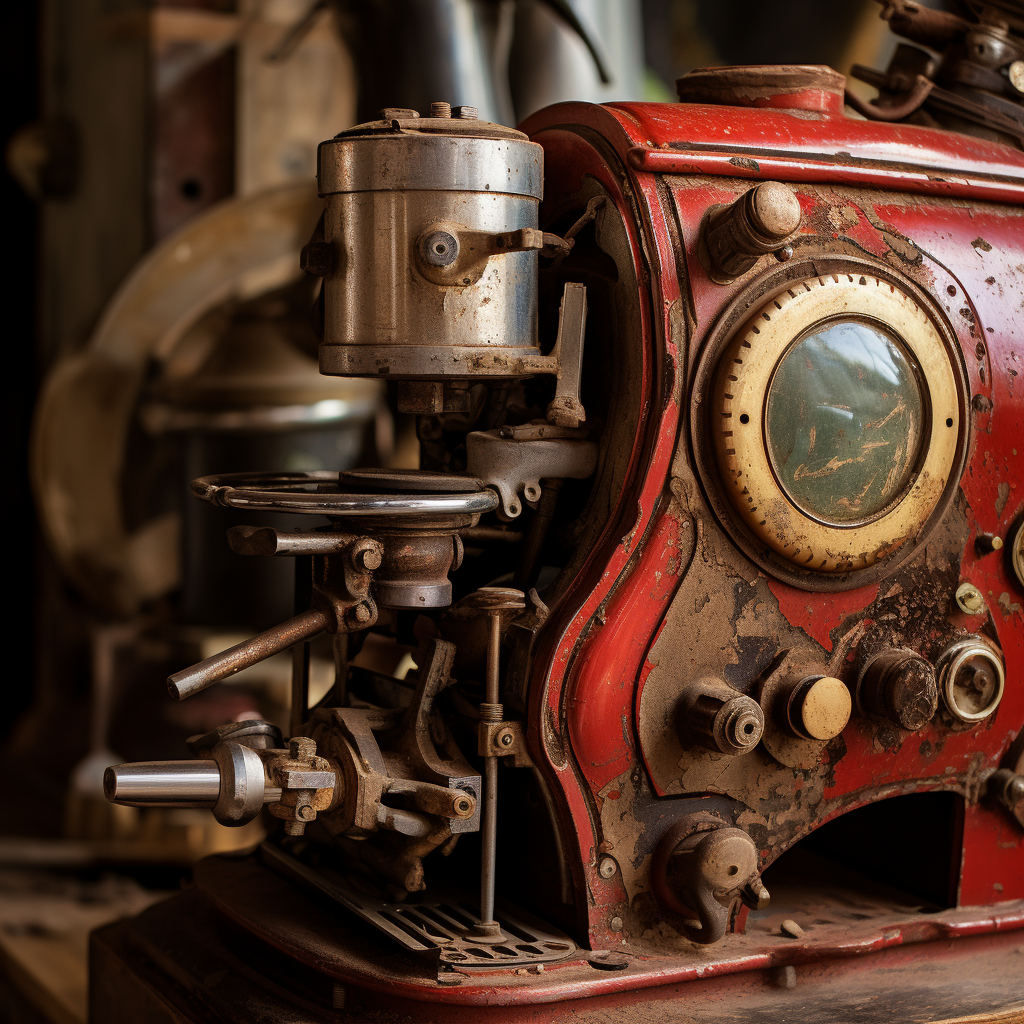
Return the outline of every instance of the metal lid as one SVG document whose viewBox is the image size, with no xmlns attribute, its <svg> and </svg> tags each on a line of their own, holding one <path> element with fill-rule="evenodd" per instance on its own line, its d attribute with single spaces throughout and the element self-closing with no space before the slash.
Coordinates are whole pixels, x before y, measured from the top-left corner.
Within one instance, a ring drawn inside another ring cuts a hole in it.
<svg viewBox="0 0 1024 1024">
<path fill-rule="evenodd" d="M 478 120 L 473 107 L 450 107 L 445 103 L 434 103 L 431 116 L 421 118 L 416 111 L 402 108 L 385 108 L 380 120 L 358 125 L 321 144 L 318 153 L 318 184 L 320 195 L 367 191 L 420 190 L 493 192 L 543 198 L 543 149 L 521 132 L 502 125 Z"/>
<path fill-rule="evenodd" d="M 845 79 L 843 75 L 824 65 L 753 65 L 696 69 L 677 80 L 677 93 L 681 102 L 688 103 L 806 110 L 825 114 L 842 115 L 844 106 Z"/>
</svg>

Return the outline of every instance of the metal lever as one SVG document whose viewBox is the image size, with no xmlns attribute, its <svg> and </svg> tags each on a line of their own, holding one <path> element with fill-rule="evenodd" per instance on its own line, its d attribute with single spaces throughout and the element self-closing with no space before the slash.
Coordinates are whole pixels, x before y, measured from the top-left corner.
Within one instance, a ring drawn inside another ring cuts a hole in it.
<svg viewBox="0 0 1024 1024">
<path fill-rule="evenodd" d="M 486 669 L 485 700 L 480 706 L 480 728 L 483 735 L 488 725 L 503 720 L 504 710 L 500 700 L 500 665 L 501 613 L 525 608 L 525 595 L 520 591 L 508 588 L 487 587 L 480 589 L 466 599 L 465 604 L 488 615 L 489 623 Z M 497 824 L 497 778 L 498 760 L 496 752 L 484 756 L 484 798 L 481 828 L 482 841 L 480 919 L 474 928 L 473 935 L 480 941 L 499 942 L 505 940 L 502 930 L 494 918 L 494 903 Z"/>
<path fill-rule="evenodd" d="M 559 426 L 574 428 L 586 419 L 585 411 L 580 400 L 580 388 L 584 339 L 587 314 L 586 285 L 569 281 L 564 287 L 561 305 L 557 338 L 552 356 L 558 365 L 558 371 L 555 396 L 547 410 L 548 421 Z"/>
<path fill-rule="evenodd" d="M 332 617 L 325 611 L 315 608 L 310 609 L 199 663 L 170 676 L 167 681 L 169 693 L 178 700 L 183 699 L 268 658 L 282 652 L 327 630 L 332 624 Z"/>
</svg>

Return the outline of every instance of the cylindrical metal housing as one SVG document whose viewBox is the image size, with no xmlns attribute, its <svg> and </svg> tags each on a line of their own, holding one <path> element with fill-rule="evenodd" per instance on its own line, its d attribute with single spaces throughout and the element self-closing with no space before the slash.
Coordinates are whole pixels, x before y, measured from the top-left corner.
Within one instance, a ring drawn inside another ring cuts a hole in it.
<svg viewBox="0 0 1024 1024">
<path fill-rule="evenodd" d="M 528 365 L 539 356 L 537 333 L 538 208 L 542 193 L 542 149 L 521 133 L 498 125 L 463 118 L 419 117 L 406 110 L 400 116 L 356 127 L 320 145 L 318 179 L 320 192 L 326 199 L 323 246 L 327 246 L 315 263 L 324 276 L 324 331 L 319 368 L 326 374 L 408 380 L 467 381 L 483 377 L 516 378 L 535 372 Z"/>
<path fill-rule="evenodd" d="M 174 807 L 213 807 L 219 796 L 221 785 L 221 773 L 215 760 L 184 760 L 129 763 L 106 768 L 104 775 L 104 794 L 109 801 L 124 805 L 142 807 L 151 806 Z"/>
</svg>

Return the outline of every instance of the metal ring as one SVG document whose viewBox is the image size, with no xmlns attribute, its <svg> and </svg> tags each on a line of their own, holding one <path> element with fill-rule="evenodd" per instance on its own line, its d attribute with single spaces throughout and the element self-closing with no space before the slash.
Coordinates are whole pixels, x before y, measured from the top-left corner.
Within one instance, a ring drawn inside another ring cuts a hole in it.
<svg viewBox="0 0 1024 1024">
<path fill-rule="evenodd" d="M 492 511 L 498 507 L 499 499 L 495 492 L 487 488 L 463 493 L 419 494 L 367 494 L 345 493 L 338 490 L 339 473 L 327 471 L 310 472 L 248 473 L 222 474 L 195 479 L 191 485 L 192 492 L 199 498 L 224 507 L 344 517 L 377 516 L 400 516 L 412 514 L 443 515 L 477 515 Z M 478 483 L 474 480 L 468 480 L 471 486 Z"/>
</svg>

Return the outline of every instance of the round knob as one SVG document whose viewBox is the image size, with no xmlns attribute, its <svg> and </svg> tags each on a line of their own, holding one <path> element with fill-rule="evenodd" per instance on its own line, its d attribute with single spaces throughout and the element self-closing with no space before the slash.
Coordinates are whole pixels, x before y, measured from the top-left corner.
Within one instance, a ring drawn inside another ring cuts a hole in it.
<svg viewBox="0 0 1024 1024">
<path fill-rule="evenodd" d="M 795 733 L 800 736 L 818 740 L 829 740 L 839 735 L 848 724 L 852 709 L 852 701 L 849 690 L 842 681 L 833 677 L 819 676 L 805 678 L 794 687 L 787 705 L 787 718 Z"/>
<path fill-rule="evenodd" d="M 686 686 L 680 697 L 678 717 L 681 739 L 684 744 L 694 741 L 712 750 L 734 755 L 746 753 L 756 747 L 760 740 L 764 729 L 764 716 L 760 705 L 750 697 L 739 692 L 720 679 L 702 678 Z"/>
<path fill-rule="evenodd" d="M 777 244 L 783 242 L 799 229 L 802 216 L 801 206 L 797 197 L 791 188 L 784 184 L 770 181 L 756 186 L 750 193 L 750 204 L 751 224 L 759 234 Z"/>
<path fill-rule="evenodd" d="M 954 642 L 940 657 L 940 691 L 947 708 L 954 717 L 967 724 L 974 724 L 984 720 L 994 713 L 1001 700 L 1005 684 L 1005 668 L 999 654 L 981 637 L 969 636 Z"/>
<path fill-rule="evenodd" d="M 650 878 L 654 893 L 668 909 L 688 919 L 683 928 L 684 934 L 693 941 L 703 944 L 717 942 L 726 932 L 731 914 L 737 899 L 761 910 L 769 904 L 770 897 L 758 874 L 758 851 L 750 836 L 743 830 L 702 813 L 684 818 L 670 826 L 659 842 L 652 857 Z"/>
<path fill-rule="evenodd" d="M 724 281 L 733 279 L 749 271 L 762 256 L 774 252 L 779 259 L 787 259 L 793 252 L 786 246 L 801 225 L 802 211 L 798 197 L 787 184 L 768 181 L 751 188 L 730 205 L 715 213 L 708 221 L 704 236 L 704 243 L 713 279 Z"/>
<path fill-rule="evenodd" d="M 935 671 L 930 663 L 913 652 L 905 650 L 888 650 L 874 657 L 866 666 L 862 674 L 859 693 L 861 703 L 866 710 L 889 721 L 903 729 L 916 732 L 931 720 L 937 709 L 939 697 Z"/>
</svg>

